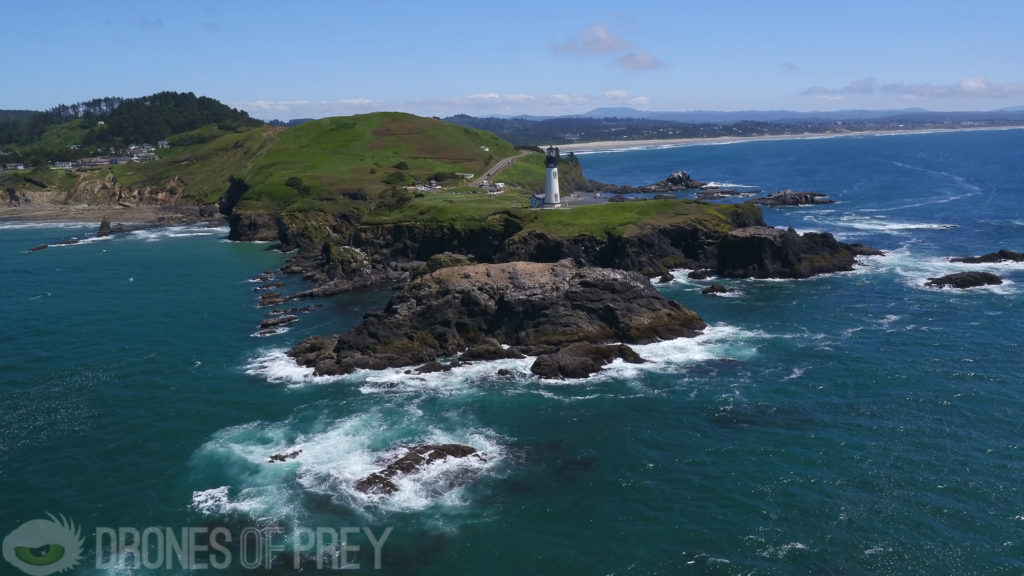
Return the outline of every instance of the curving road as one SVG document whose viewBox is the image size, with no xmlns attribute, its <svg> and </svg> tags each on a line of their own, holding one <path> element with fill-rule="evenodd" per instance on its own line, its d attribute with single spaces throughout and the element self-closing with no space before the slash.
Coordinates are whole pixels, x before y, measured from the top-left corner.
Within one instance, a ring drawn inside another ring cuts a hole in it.
<svg viewBox="0 0 1024 576">
<path fill-rule="evenodd" d="M 514 156 L 505 158 L 496 163 L 484 174 L 470 183 L 471 186 L 478 186 L 485 180 L 493 182 L 495 176 L 496 176 L 502 171 L 512 165 L 518 159 L 534 153 L 530 151 L 521 151 L 520 153 Z"/>
</svg>

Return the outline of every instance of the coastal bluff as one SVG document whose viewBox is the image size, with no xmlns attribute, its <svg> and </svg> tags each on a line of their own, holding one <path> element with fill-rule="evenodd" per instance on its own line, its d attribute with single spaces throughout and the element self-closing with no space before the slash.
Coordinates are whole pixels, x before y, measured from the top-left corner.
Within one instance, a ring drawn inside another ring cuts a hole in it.
<svg viewBox="0 0 1024 576">
<path fill-rule="evenodd" d="M 521 262 L 461 265 L 436 270 L 416 279 L 394 294 L 383 310 L 367 314 L 360 325 L 341 335 L 308 338 L 287 353 L 300 365 L 314 368 L 318 375 L 341 375 L 360 369 L 380 369 L 421 365 L 470 350 L 490 349 L 501 357 L 556 355 L 546 360 L 545 375 L 574 377 L 579 370 L 557 370 L 559 354 L 563 349 L 575 356 L 583 354 L 582 347 L 615 344 L 640 344 L 697 335 L 707 326 L 697 314 L 658 293 L 647 277 L 635 272 L 595 267 L 579 267 L 569 259 L 553 263 Z M 603 348 L 588 355 L 601 365 L 619 356 L 629 361 L 641 361 L 626 345 L 609 354 Z M 588 365 L 582 371 L 583 376 L 601 367 Z"/>
</svg>

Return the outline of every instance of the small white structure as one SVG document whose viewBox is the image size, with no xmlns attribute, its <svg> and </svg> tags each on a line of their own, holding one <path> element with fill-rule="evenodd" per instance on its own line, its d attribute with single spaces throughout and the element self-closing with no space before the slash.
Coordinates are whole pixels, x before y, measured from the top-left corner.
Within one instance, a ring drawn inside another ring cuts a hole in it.
<svg viewBox="0 0 1024 576">
<path fill-rule="evenodd" d="M 549 146 L 546 156 L 546 174 L 544 200 L 543 207 L 546 209 L 561 208 L 559 189 L 557 165 L 559 160 L 559 152 L 558 148 Z"/>
</svg>

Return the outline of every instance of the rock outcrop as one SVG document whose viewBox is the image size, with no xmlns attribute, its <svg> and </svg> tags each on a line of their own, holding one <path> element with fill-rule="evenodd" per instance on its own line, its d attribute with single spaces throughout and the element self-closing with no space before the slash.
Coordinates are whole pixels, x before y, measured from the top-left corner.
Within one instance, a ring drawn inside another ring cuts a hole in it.
<svg viewBox="0 0 1024 576">
<path fill-rule="evenodd" d="M 817 274 L 852 270 L 856 256 L 881 254 L 878 250 L 857 244 L 843 244 L 827 233 L 809 232 L 801 235 L 791 228 L 785 230 L 760 226 L 732 230 L 722 241 L 718 249 L 717 274 L 722 277 L 739 278 L 804 278 Z"/>
<path fill-rule="evenodd" d="M 697 314 L 662 296 L 642 274 L 611 269 L 577 266 L 568 260 L 555 263 L 518 262 L 466 265 L 440 269 L 415 280 L 394 295 L 383 310 L 366 315 L 362 323 L 343 335 L 307 339 L 288 353 L 301 365 L 313 367 L 321 375 L 350 373 L 358 369 L 381 369 L 425 364 L 441 357 L 449 357 L 478 344 L 500 342 L 528 355 L 552 354 L 572 344 L 644 343 L 695 335 L 706 326 Z"/>
<path fill-rule="evenodd" d="M 834 200 L 829 199 L 825 194 L 818 193 L 787 190 L 772 193 L 766 196 L 751 199 L 746 202 L 753 204 L 769 206 L 793 206 L 834 203 Z"/>
<path fill-rule="evenodd" d="M 665 179 L 646 186 L 635 187 L 623 185 L 608 184 L 587 180 L 585 188 L 590 191 L 599 192 L 608 195 L 645 194 L 652 194 L 670 193 L 685 190 L 701 188 L 707 184 L 695 180 L 686 172 L 681 170 L 672 173 Z"/>
<path fill-rule="evenodd" d="M 368 494 L 389 495 L 398 491 L 398 487 L 394 480 L 398 477 L 411 474 L 433 463 L 451 458 L 459 459 L 473 457 L 482 461 L 486 458 L 474 448 L 470 446 L 458 444 L 425 444 L 411 447 L 400 457 L 389 464 L 383 469 L 357 481 L 354 485 L 355 490 Z"/>
<path fill-rule="evenodd" d="M 982 263 L 1018 262 L 1024 261 L 1024 254 L 1004 249 L 998 250 L 1000 251 L 974 257 L 965 257 L 951 258 L 950 262 L 969 263 L 973 264 Z"/>
<path fill-rule="evenodd" d="M 606 365 L 617 359 L 621 359 L 629 363 L 638 364 L 645 362 L 632 348 L 625 344 L 616 344 L 598 345 L 586 343 L 574 343 L 555 352 L 539 355 L 531 367 L 531 372 L 545 378 L 555 379 L 572 378 L 586 378 L 600 371 Z"/>
<path fill-rule="evenodd" d="M 998 276 L 992 273 L 976 271 L 970 271 L 951 274 L 935 278 L 929 278 L 925 285 L 938 288 L 950 287 L 953 288 L 964 289 L 988 285 L 999 285 L 1003 283 L 1002 279 Z"/>
</svg>

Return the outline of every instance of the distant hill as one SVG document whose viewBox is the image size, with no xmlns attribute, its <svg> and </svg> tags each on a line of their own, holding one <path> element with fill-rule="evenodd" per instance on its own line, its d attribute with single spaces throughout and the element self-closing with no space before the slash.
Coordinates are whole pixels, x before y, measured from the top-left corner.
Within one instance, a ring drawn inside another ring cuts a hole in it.
<svg viewBox="0 0 1024 576">
<path fill-rule="evenodd" d="M 112 148 L 124 147 L 130 144 L 152 143 L 211 124 L 223 132 L 258 126 L 263 122 L 251 118 L 246 112 L 233 109 L 211 98 L 188 93 L 161 92 L 138 98 L 107 97 L 71 104 L 61 104 L 43 112 L 9 111 L 0 114 L 0 145 L 9 146 L 24 160 L 36 163 L 43 161 L 64 160 L 106 153 Z"/>
</svg>

